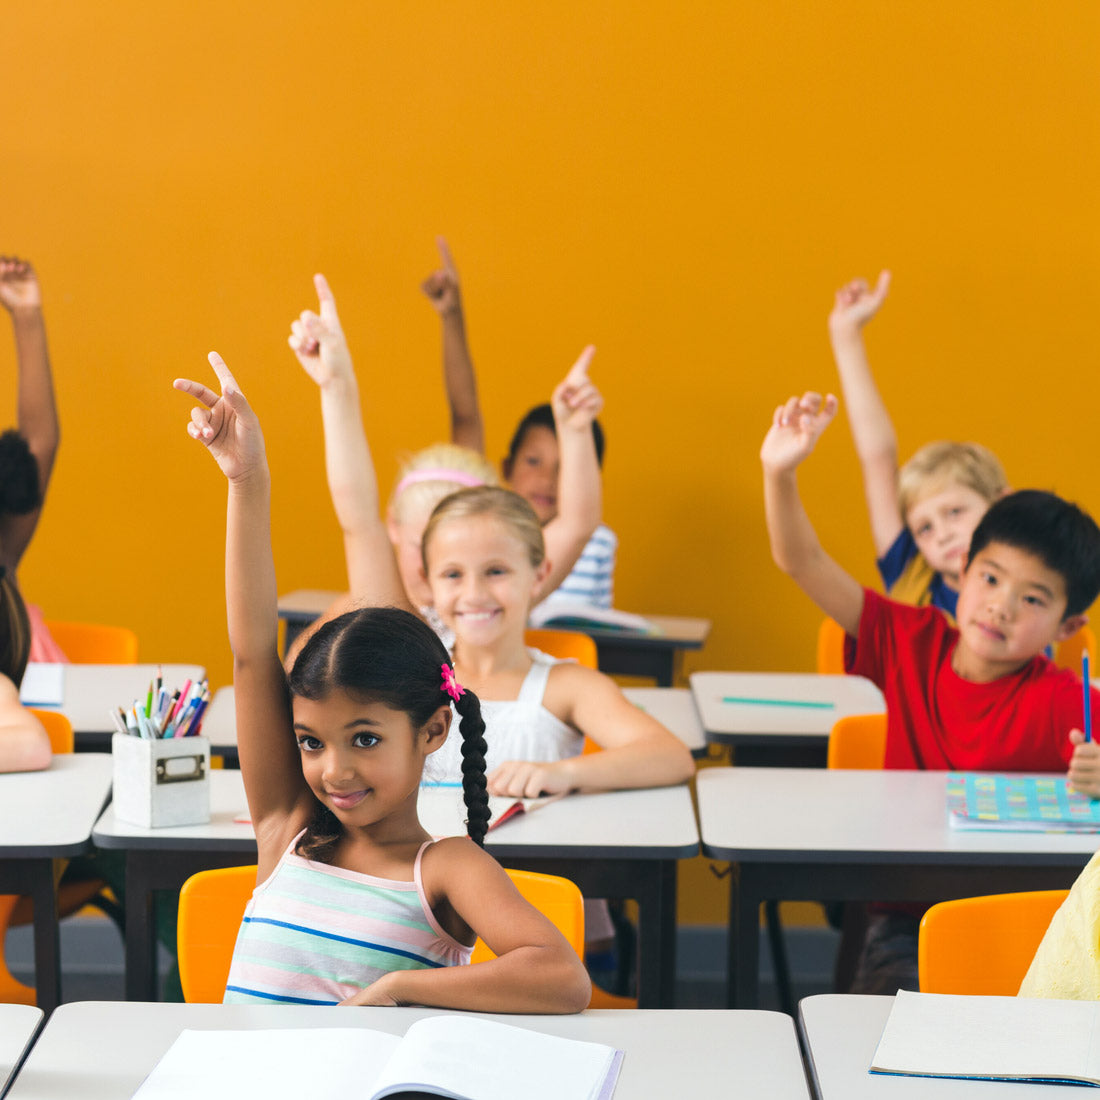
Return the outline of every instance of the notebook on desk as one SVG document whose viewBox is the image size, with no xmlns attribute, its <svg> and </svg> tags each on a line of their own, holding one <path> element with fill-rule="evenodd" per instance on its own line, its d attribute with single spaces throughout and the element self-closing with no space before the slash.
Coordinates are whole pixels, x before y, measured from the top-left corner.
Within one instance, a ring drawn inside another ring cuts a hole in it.
<svg viewBox="0 0 1100 1100">
<path fill-rule="evenodd" d="M 1100 832 L 1100 802 L 1070 789 L 1064 776 L 1047 776 L 970 773 L 949 773 L 947 779 L 947 805 L 950 826 L 955 829 L 1042 832 Z"/>
<path fill-rule="evenodd" d="M 592 629 L 611 630 L 644 635 L 661 635 L 661 630 L 657 625 L 640 615 L 619 610 L 563 601 L 547 601 L 532 610 L 529 621 L 530 627 L 539 628 L 584 631 Z"/>
</svg>

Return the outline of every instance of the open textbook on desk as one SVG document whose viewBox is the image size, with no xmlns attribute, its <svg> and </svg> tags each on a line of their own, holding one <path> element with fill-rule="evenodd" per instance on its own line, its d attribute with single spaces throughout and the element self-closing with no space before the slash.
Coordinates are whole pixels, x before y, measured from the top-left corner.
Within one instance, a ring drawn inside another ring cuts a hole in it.
<svg viewBox="0 0 1100 1100">
<path fill-rule="evenodd" d="M 1044 832 L 1100 832 L 1100 802 L 1070 789 L 1064 776 L 967 773 L 949 773 L 947 777 L 947 805 L 950 826 L 957 829 Z"/>
<path fill-rule="evenodd" d="M 640 615 L 615 609 L 603 608 L 581 603 L 572 603 L 564 601 L 547 601 L 532 610 L 529 620 L 530 627 L 576 631 L 608 630 L 645 635 L 658 635 L 662 632 L 657 625 Z"/>
<path fill-rule="evenodd" d="M 1100 1002 L 992 996 L 969 996 L 919 993 L 899 990 L 868 1072 L 881 1074 L 1076 1084 L 1100 1086 Z"/>
<path fill-rule="evenodd" d="M 425 1018 L 413 1023 L 403 1037 L 363 1028 L 270 1029 L 247 1031 L 183 1030 L 135 1094 L 133 1100 L 163 1100 L 200 1096 L 205 1100 L 237 1100 L 254 1095 L 269 1100 L 348 1100 L 378 1100 L 404 1092 L 424 1093 L 459 1100 L 557 1100 L 609 1100 L 614 1090 L 624 1053 L 605 1045 L 560 1038 L 471 1016 L 445 1015 Z"/>
</svg>

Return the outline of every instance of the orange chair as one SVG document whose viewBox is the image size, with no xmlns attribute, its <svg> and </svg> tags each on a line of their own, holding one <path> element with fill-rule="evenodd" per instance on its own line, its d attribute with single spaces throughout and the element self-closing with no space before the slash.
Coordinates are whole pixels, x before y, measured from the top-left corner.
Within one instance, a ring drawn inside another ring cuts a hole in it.
<svg viewBox="0 0 1100 1100">
<path fill-rule="evenodd" d="M 1049 890 L 985 896 L 943 902 L 933 906 L 925 913 L 920 926 L 918 953 L 919 984 L 922 992 L 954 994 L 1015 996 L 1054 913 L 1067 896 L 1069 890 Z"/>
<path fill-rule="evenodd" d="M 584 666 L 593 669 L 598 668 L 596 643 L 589 636 L 579 632 L 543 629 L 527 629 L 525 633 L 525 644 L 529 647 L 541 650 L 551 656 L 561 659 L 571 659 Z"/>
<path fill-rule="evenodd" d="M 21 982 L 12 975 L 7 965 L 3 950 L 7 928 L 29 923 L 33 918 L 33 907 L 29 898 L 18 895 L 0 895 L 0 1003 L 36 1004 L 36 989 Z M 52 752 L 59 755 L 72 753 L 74 749 L 74 732 L 69 719 L 60 713 L 29 708 L 44 726 L 50 738 Z M 60 916 L 70 915 L 94 900 L 106 884 L 100 880 L 88 880 L 80 882 L 62 884 L 58 896 L 58 910 Z"/>
<path fill-rule="evenodd" d="M 822 622 L 818 632 L 816 655 L 816 671 L 820 674 L 832 674 L 837 675 L 845 673 L 844 660 L 844 647 L 845 633 L 842 627 L 829 617 Z"/>
<path fill-rule="evenodd" d="M 246 905 L 256 885 L 256 865 L 198 872 L 185 882 L 180 892 L 177 938 L 179 969 L 185 1000 L 189 1003 L 220 1002 L 223 998 L 237 934 Z M 582 896 L 575 884 L 564 878 L 523 871 L 507 870 L 508 874 L 521 894 L 560 929 L 579 956 L 583 954 L 584 941 Z M 483 962 L 496 956 L 479 939 L 475 944 L 471 962 Z"/>
<path fill-rule="evenodd" d="M 46 625 L 50 633 L 71 662 L 82 664 L 132 664 L 137 662 L 138 646 L 137 635 L 128 628 L 101 624 L 47 620 Z"/>
<path fill-rule="evenodd" d="M 1072 635 L 1057 646 L 1054 653 L 1054 661 L 1059 667 L 1071 669 L 1080 675 L 1082 667 L 1082 654 L 1087 652 L 1089 656 L 1091 665 L 1095 667 L 1097 646 L 1095 632 L 1086 624 L 1081 627 Z"/>
<path fill-rule="evenodd" d="M 830 732 L 827 753 L 827 768 L 862 770 L 881 769 L 884 765 L 886 742 L 886 714 L 871 714 L 849 716 L 837 719 Z"/>
</svg>

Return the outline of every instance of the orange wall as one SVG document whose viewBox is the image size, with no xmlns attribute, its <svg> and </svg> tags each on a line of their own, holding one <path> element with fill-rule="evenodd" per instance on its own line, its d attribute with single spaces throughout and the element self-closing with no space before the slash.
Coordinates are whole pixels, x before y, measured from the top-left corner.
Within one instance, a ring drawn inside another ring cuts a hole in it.
<svg viewBox="0 0 1100 1100">
<path fill-rule="evenodd" d="M 46 515 L 22 571 L 24 590 L 54 616 L 127 622 L 140 632 L 143 658 L 205 661 L 217 686 L 229 680 L 222 586 L 224 484 L 184 431 L 188 403 L 169 389 L 176 374 L 210 375 L 203 356 L 212 347 L 224 354 L 264 420 L 274 477 L 276 555 L 281 589 L 342 583 L 340 551 L 324 488 L 317 398 L 284 344 L 290 318 L 311 303 L 310 273 L 323 269 L 336 289 L 361 374 L 368 427 L 386 485 L 398 454 L 444 435 L 435 317 L 416 286 L 435 263 L 433 235 L 447 233 L 460 263 L 494 455 L 521 411 L 546 395 L 585 341 L 599 345 L 594 374 L 607 395 L 607 517 L 622 539 L 616 602 L 626 609 L 711 616 L 713 639 L 691 668 L 809 668 L 818 613 L 770 564 L 763 530 L 757 449 L 776 402 L 791 392 L 834 384 L 824 325 L 835 285 L 891 265 L 895 290 L 869 341 L 906 453 L 932 436 L 976 437 L 999 451 L 1015 484 L 1053 487 L 1098 509 L 1089 381 L 1100 340 L 1098 229 L 1100 8 L 1088 1 L 982 3 L 763 0 L 683 5 L 656 2 L 320 4 L 41 0 L 4 11 L 0 249 L 32 256 L 42 275 L 65 437 Z M 836 424 L 802 480 L 825 543 L 860 577 L 872 579 L 869 536 L 846 423 Z M 12 418 L 11 394 L 0 395 L 0 418 Z M 14 369 L 3 336 L 0 363 Z"/>
</svg>

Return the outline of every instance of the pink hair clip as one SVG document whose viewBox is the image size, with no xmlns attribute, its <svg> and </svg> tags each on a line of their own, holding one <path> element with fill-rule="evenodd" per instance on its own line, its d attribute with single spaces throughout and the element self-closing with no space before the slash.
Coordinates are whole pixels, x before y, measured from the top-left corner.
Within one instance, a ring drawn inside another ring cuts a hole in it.
<svg viewBox="0 0 1100 1100">
<path fill-rule="evenodd" d="M 450 695 L 454 701 L 459 700 L 461 696 L 465 694 L 465 690 L 457 683 L 453 667 L 445 663 L 441 665 L 442 679 L 441 689 Z"/>
</svg>

